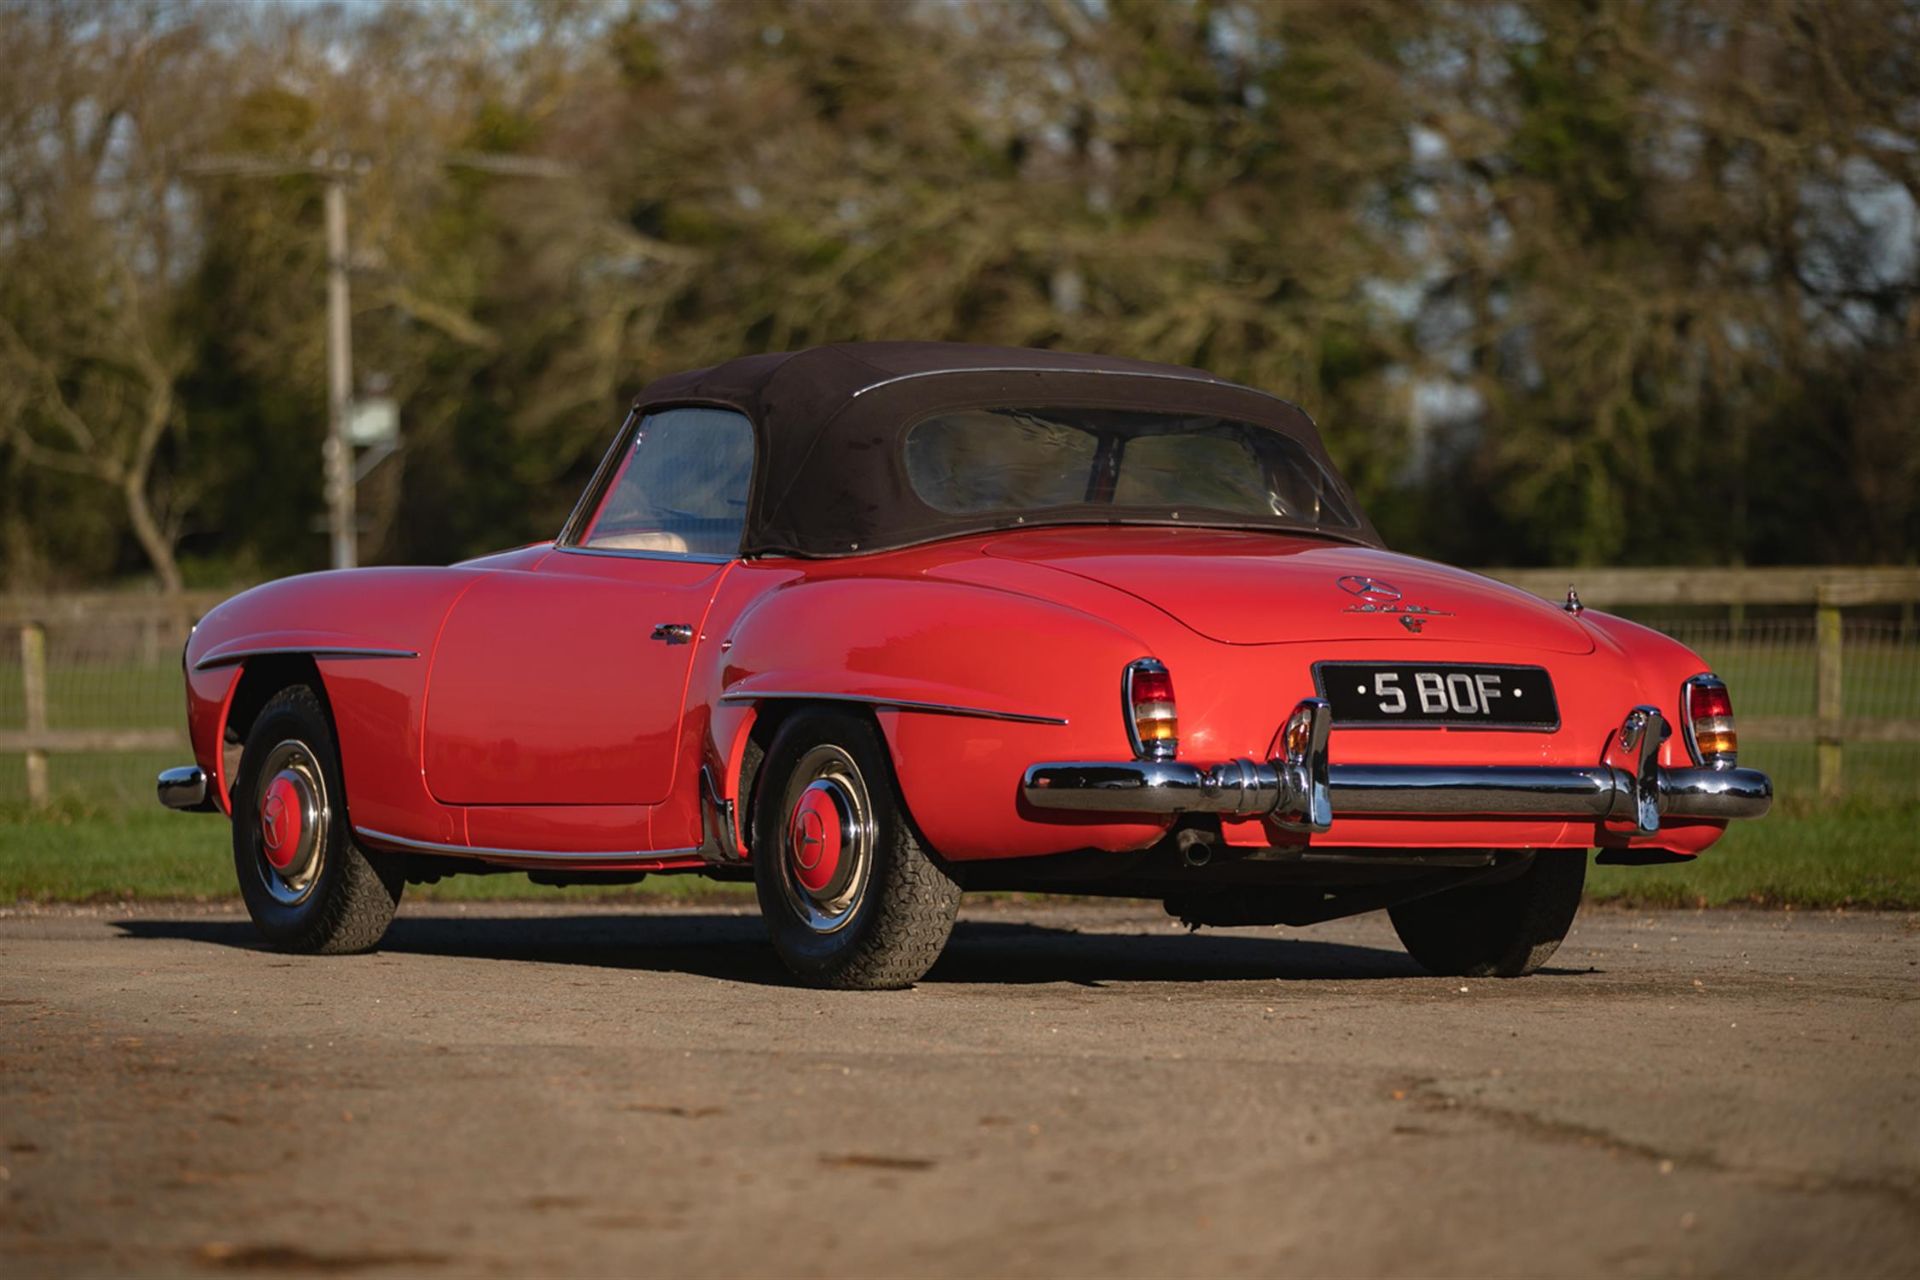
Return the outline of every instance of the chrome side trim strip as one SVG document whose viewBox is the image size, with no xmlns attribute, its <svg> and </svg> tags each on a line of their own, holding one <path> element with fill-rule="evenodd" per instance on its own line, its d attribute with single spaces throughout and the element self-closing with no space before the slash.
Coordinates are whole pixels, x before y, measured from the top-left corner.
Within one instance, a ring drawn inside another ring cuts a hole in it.
<svg viewBox="0 0 1920 1280">
<path fill-rule="evenodd" d="M 376 843 L 406 850 L 453 857 L 465 857 L 487 860 L 499 859 L 565 861 L 643 861 L 694 855 L 700 852 L 698 847 L 643 851 L 581 852 L 510 849 L 423 841 L 399 836 L 369 828 L 354 827 L 355 835 Z"/>
<path fill-rule="evenodd" d="M 731 691 L 722 695 L 721 701 L 738 703 L 765 700 L 797 700 L 852 703 L 897 710 L 945 714 L 1065 727 L 1069 722 L 1065 717 L 1009 712 L 951 704 L 863 695 L 782 690 L 770 691 L 750 691 Z"/>
<path fill-rule="evenodd" d="M 265 646 L 224 653 L 198 661 L 193 669 L 202 671 L 236 664 L 252 657 L 275 655 L 304 655 L 320 658 L 365 659 L 413 659 L 419 656 L 417 651 L 410 650 L 344 646 Z"/>
</svg>

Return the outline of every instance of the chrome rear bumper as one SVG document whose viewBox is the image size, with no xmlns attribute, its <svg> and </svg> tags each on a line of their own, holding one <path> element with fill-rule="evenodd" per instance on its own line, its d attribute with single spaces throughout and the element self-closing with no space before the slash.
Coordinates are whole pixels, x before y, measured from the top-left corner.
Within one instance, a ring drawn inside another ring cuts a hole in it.
<svg viewBox="0 0 1920 1280">
<path fill-rule="evenodd" d="M 158 776 L 156 788 L 160 803 L 172 809 L 184 811 L 211 811 L 214 807 L 209 798 L 207 777 L 204 771 L 196 765 L 165 769 Z"/>
<path fill-rule="evenodd" d="M 1023 775 L 1023 796 L 1036 809 L 1125 814 L 1209 813 L 1269 817 L 1290 830 L 1327 831 L 1336 816 L 1366 814 L 1559 817 L 1631 823 L 1636 836 L 1656 833 L 1663 818 L 1725 820 L 1762 817 L 1771 806 L 1773 785 L 1767 775 L 1752 769 L 1660 768 L 1657 759 L 1663 720 L 1657 708 L 1635 707 L 1617 734 L 1628 767 L 1605 763 L 1580 767 L 1380 765 L 1328 765 L 1326 748 L 1331 711 L 1322 699 L 1306 699 L 1294 710 L 1282 735 L 1284 754 L 1264 763 L 1241 758 L 1207 768 L 1171 761 L 1035 763 Z"/>
</svg>

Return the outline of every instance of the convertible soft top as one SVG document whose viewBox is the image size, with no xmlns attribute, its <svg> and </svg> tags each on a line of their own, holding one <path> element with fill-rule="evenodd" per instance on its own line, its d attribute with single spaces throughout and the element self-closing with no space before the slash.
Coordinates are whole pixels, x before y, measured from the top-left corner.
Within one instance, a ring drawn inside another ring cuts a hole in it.
<svg viewBox="0 0 1920 1280">
<path fill-rule="evenodd" d="M 759 437 L 759 454 L 742 547 L 743 554 L 833 557 L 899 547 L 1006 526 L 994 513 L 953 513 L 934 509 L 916 493 L 906 474 L 901 439 L 911 426 L 936 414 L 974 408 L 1061 406 L 1216 416 L 1268 428 L 1293 438 L 1324 468 L 1353 512 L 1360 511 L 1306 414 L 1292 403 L 1193 369 L 1098 355 L 953 343 L 883 342 L 826 345 L 789 353 L 754 355 L 658 379 L 642 390 L 634 405 L 641 412 L 690 403 L 734 408 L 750 419 Z M 1061 522 L 1111 522 L 1112 507 L 1091 505 L 1052 512 Z M 1381 545 L 1373 526 L 1361 515 L 1358 529 L 1337 535 L 1370 545 Z M 1281 516 L 1236 523 L 1296 530 L 1302 526 Z"/>
</svg>

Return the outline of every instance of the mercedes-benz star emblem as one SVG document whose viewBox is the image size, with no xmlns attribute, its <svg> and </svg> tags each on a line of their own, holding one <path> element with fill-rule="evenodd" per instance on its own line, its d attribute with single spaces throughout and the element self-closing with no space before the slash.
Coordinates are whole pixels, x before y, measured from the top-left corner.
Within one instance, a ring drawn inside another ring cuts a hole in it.
<svg viewBox="0 0 1920 1280">
<path fill-rule="evenodd" d="M 818 864 L 824 852 L 825 840 L 824 819 L 816 812 L 809 810 L 800 815 L 796 861 L 801 868 L 810 870 Z"/>
<path fill-rule="evenodd" d="M 277 849 L 281 842 L 281 824 L 284 814 L 284 802 L 278 794 L 270 794 L 264 803 L 262 817 L 264 834 L 269 848 Z"/>
<path fill-rule="evenodd" d="M 1398 601 L 1402 594 L 1395 586 L 1365 576 L 1347 575 L 1338 579 L 1337 584 L 1340 588 L 1368 602 L 1378 605 Z"/>
</svg>

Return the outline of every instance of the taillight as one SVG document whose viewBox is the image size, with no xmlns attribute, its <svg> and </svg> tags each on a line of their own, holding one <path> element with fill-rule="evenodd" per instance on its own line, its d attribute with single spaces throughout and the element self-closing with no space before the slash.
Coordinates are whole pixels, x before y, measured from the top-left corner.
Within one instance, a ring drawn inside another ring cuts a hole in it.
<svg viewBox="0 0 1920 1280">
<path fill-rule="evenodd" d="M 1133 748 L 1138 758 L 1152 760 L 1171 760 L 1176 756 L 1178 745 L 1178 725 L 1174 692 L 1170 675 L 1165 665 L 1154 659 L 1140 659 L 1127 665 L 1123 682 L 1123 702 Z"/>
<path fill-rule="evenodd" d="M 1734 768 L 1737 757 L 1737 736 L 1731 701 L 1726 685 L 1716 676 L 1708 674 L 1694 677 L 1686 682 L 1683 692 L 1685 719 L 1693 753 L 1700 763 L 1716 769 Z"/>
</svg>

